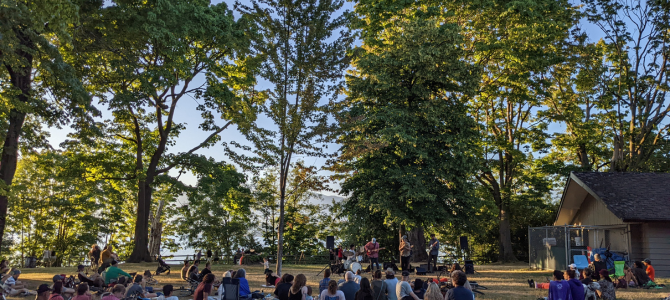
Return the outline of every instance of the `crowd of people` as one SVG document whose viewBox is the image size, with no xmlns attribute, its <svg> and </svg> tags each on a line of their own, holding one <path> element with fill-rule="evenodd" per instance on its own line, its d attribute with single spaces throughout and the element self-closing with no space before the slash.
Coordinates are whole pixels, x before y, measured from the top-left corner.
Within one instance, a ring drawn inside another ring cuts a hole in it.
<svg viewBox="0 0 670 300">
<path fill-rule="evenodd" d="M 528 280 L 529 288 L 548 289 L 548 297 L 545 299 L 577 299 L 594 300 L 598 299 L 607 300 L 616 300 L 616 289 L 637 287 L 642 288 L 649 288 L 657 286 L 655 282 L 655 270 L 648 258 L 643 261 L 635 261 L 633 269 L 624 265 L 624 275 L 613 281 L 611 277 L 606 263 L 601 258 L 599 254 L 594 254 L 594 261 L 590 263 L 588 268 L 584 269 L 580 272 L 573 263 L 570 268 L 564 272 L 558 270 L 554 270 L 552 279 L 542 283 L 535 282 L 532 278 Z"/>
</svg>

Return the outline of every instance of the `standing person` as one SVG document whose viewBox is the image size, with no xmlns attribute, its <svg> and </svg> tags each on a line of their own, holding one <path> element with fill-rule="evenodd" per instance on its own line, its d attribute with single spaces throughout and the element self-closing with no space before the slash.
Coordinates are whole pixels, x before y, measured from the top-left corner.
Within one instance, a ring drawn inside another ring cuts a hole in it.
<svg viewBox="0 0 670 300">
<path fill-rule="evenodd" d="M 360 289 L 359 285 L 354 282 L 354 275 L 355 274 L 350 271 L 348 271 L 345 275 L 345 280 L 347 280 L 339 285 L 339 290 L 343 292 L 346 300 L 355 300 L 355 296 L 356 292 Z"/>
<path fill-rule="evenodd" d="M 306 281 L 306 276 L 303 274 L 299 274 L 295 276 L 294 282 L 290 289 L 289 288 L 288 299 L 291 300 L 305 300 L 306 298 L 307 292 Z"/>
<path fill-rule="evenodd" d="M 431 238 L 429 242 L 430 248 L 429 246 L 430 251 L 429 266 L 430 271 L 432 272 L 437 269 L 437 259 L 439 252 L 440 243 L 439 242 L 435 236 L 435 234 L 431 234 L 430 236 Z M 431 262 L 433 263 L 431 267 Z"/>
<path fill-rule="evenodd" d="M 386 282 L 382 279 L 382 274 L 381 270 L 376 270 L 373 276 L 373 280 L 371 284 L 373 291 L 373 296 L 375 300 L 387 300 L 387 286 Z"/>
<path fill-rule="evenodd" d="M 390 268 L 389 267 L 386 271 L 385 278 L 386 278 L 385 282 L 387 286 L 387 295 L 389 300 L 398 300 L 396 292 L 396 287 L 399 281 L 398 280 L 395 276 L 395 275 L 394 271 Z"/>
<path fill-rule="evenodd" d="M 646 270 L 646 273 L 650 279 L 651 281 L 655 281 L 655 270 L 651 263 L 650 259 L 649 258 L 645 258 L 643 262 L 646 267 L 645 272 Z"/>
<path fill-rule="evenodd" d="M 371 288 L 370 283 L 368 279 L 364 277 L 364 278 L 361 279 L 360 284 L 360 289 L 356 292 L 355 296 L 355 300 L 375 300 L 373 297 L 373 291 Z"/>
<path fill-rule="evenodd" d="M 215 278 L 214 274 L 209 274 L 205 275 L 202 282 L 200 283 L 194 293 L 194 299 L 192 300 L 207 300 L 209 295 L 212 293 L 212 282 L 213 284 Z"/>
<path fill-rule="evenodd" d="M 91 262 L 91 263 L 90 267 L 93 269 L 98 267 L 98 263 L 100 259 L 101 251 L 98 245 L 97 244 L 93 244 L 91 249 L 89 252 L 89 258 Z"/>
<path fill-rule="evenodd" d="M 324 277 L 323 278 L 319 283 L 319 296 L 325 290 L 329 289 L 328 288 L 329 283 L 332 279 L 330 278 L 331 274 L 331 270 L 330 269 L 326 269 L 324 273 Z"/>
<path fill-rule="evenodd" d="M 188 279 L 188 271 L 190 267 L 190 261 L 188 260 L 184 260 L 184 265 L 181 270 L 181 279 L 185 281 Z"/>
<path fill-rule="evenodd" d="M 195 259 L 193 260 L 198 261 L 201 259 L 202 255 L 202 250 L 198 250 L 198 251 L 195 256 Z"/>
<path fill-rule="evenodd" d="M 113 256 L 113 248 L 111 244 L 110 244 L 105 247 L 105 248 L 101 253 L 99 261 L 99 264 L 102 265 L 107 264 L 111 264 L 114 259 Z"/>
<path fill-rule="evenodd" d="M 338 285 L 336 281 L 335 280 L 331 280 L 328 284 L 328 288 L 322 292 L 321 293 L 319 299 L 320 300 L 346 300 L 344 293 L 340 290 L 338 290 Z"/>
<path fill-rule="evenodd" d="M 411 252 L 411 246 L 406 235 L 403 235 L 399 248 L 401 257 L 401 268 L 404 272 L 409 270 L 409 264 Z"/>
<path fill-rule="evenodd" d="M 379 269 L 379 259 L 378 261 L 379 256 L 380 244 L 376 242 L 376 238 L 372 238 L 371 241 L 366 244 L 365 247 L 368 256 L 370 260 L 370 267 L 371 271 L 373 271 Z M 373 265 L 376 265 L 376 269 L 373 269 Z"/>
<path fill-rule="evenodd" d="M 271 271 L 269 267 L 269 264 L 268 257 L 263 257 L 264 264 L 263 262 L 264 268 L 264 272 L 265 274 L 270 273 L 271 273 Z"/>
<path fill-rule="evenodd" d="M 465 273 L 461 271 L 454 271 L 451 275 L 452 283 L 454 286 L 454 288 L 450 289 L 445 296 L 445 300 L 473 300 L 474 296 L 473 292 L 465 288 L 464 285 L 467 280 L 467 277 Z M 562 299 L 567 300 L 570 299 L 565 297 L 561 298 L 552 298 L 551 295 L 551 289 L 549 299 Z M 569 287 L 568 289 L 568 297 L 569 295 Z M 565 285 L 567 286 L 567 281 Z"/>
<path fill-rule="evenodd" d="M 400 282 L 396 287 L 396 295 L 398 300 L 419 300 L 419 298 L 414 293 L 410 284 L 409 272 L 404 270 L 403 270 L 402 274 L 402 278 Z"/>
<path fill-rule="evenodd" d="M 339 264 L 342 260 L 344 256 L 343 255 L 343 249 L 341 244 L 340 244 L 337 249 L 337 253 L 338 261 Z"/>
</svg>

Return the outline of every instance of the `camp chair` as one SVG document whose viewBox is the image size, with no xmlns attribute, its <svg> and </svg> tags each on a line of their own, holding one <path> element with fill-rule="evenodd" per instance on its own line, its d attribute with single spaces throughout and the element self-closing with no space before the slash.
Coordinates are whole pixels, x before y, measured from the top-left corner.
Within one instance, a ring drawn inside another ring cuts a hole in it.
<svg viewBox="0 0 670 300">
<path fill-rule="evenodd" d="M 624 268 L 625 262 L 623 261 L 614 261 L 615 276 L 617 277 L 621 277 L 624 276 Z"/>
<path fill-rule="evenodd" d="M 573 258 L 575 264 L 577 269 L 580 270 L 584 270 L 582 269 L 588 268 L 589 264 L 586 256 L 584 255 L 574 255 Z"/>
<path fill-rule="evenodd" d="M 238 278 L 223 278 L 222 281 L 221 285 L 224 289 L 223 297 L 222 300 L 237 300 L 240 298 L 239 295 L 239 289 L 240 283 Z"/>
</svg>

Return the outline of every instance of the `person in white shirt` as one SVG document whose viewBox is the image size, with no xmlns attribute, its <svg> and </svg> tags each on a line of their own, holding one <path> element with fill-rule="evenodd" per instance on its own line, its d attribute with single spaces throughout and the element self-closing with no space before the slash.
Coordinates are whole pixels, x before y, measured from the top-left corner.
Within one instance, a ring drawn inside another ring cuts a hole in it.
<svg viewBox="0 0 670 300">
<path fill-rule="evenodd" d="M 328 288 L 321 293 L 319 299 L 320 300 L 345 300 L 345 296 L 343 292 L 342 291 L 338 289 L 338 285 L 336 281 L 335 280 L 331 280 L 328 284 Z"/>
<path fill-rule="evenodd" d="M 396 295 L 398 300 L 419 300 L 419 299 L 413 291 L 411 286 L 409 282 L 410 281 L 409 276 L 409 272 L 407 271 L 403 271 L 402 274 L 402 280 L 396 287 Z"/>
<path fill-rule="evenodd" d="M 354 281 L 358 284 L 360 285 L 361 279 L 362 278 L 361 275 L 361 271 L 360 269 L 356 271 L 356 275 L 354 277 Z"/>
<path fill-rule="evenodd" d="M 179 300 L 179 298 L 178 297 L 173 295 L 173 294 L 174 289 L 173 286 L 168 284 L 168 285 L 163 286 L 162 292 L 163 290 L 163 295 L 159 296 L 159 300 Z"/>
</svg>

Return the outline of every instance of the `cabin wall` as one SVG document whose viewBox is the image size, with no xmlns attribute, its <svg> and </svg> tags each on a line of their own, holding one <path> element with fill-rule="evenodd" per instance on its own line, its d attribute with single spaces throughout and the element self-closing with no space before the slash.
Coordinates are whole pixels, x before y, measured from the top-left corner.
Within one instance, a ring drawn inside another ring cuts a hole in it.
<svg viewBox="0 0 670 300">
<path fill-rule="evenodd" d="M 645 254 L 645 258 L 649 258 L 656 271 L 656 276 L 661 277 L 670 277 L 670 222 L 651 222 L 649 223 L 645 223 L 641 226 L 642 230 L 642 247 L 641 252 Z"/>
<path fill-rule="evenodd" d="M 594 198 L 592 195 L 588 194 L 582 204 L 581 207 L 570 224 L 577 225 L 623 225 L 622 220 L 617 217 L 600 201 Z"/>
</svg>

